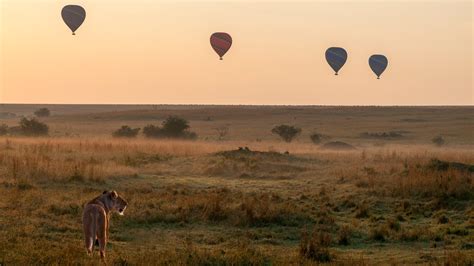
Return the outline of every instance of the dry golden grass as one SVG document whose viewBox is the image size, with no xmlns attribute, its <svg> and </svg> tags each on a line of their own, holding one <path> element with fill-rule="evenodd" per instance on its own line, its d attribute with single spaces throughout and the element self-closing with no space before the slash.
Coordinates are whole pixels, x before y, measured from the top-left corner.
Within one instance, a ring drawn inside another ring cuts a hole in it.
<svg viewBox="0 0 474 266">
<path fill-rule="evenodd" d="M 121 265 L 315 265 L 322 262 L 336 265 L 423 264 L 471 265 L 474 261 L 474 172 L 452 164 L 445 169 L 431 159 L 474 165 L 473 139 L 463 131 L 470 126 L 465 124 L 450 130 L 452 143 L 442 148 L 430 144 L 428 131 L 439 131 L 455 122 L 437 120 L 424 111 L 419 119 L 434 119 L 429 129 L 411 128 L 420 135 L 402 141 L 372 141 L 353 137 L 358 131 L 346 132 L 339 126 L 325 128 L 324 132 L 358 146 L 355 151 L 328 151 L 302 140 L 288 144 L 275 139 L 265 127 L 277 120 L 272 115 L 277 111 L 289 118 L 294 111 L 305 118 L 298 123 L 310 123 L 308 110 L 284 110 L 263 108 L 255 120 L 262 122 L 266 116 L 274 120 L 263 126 L 245 130 L 251 112 L 236 110 L 224 114 L 214 113 L 213 118 L 220 121 L 198 121 L 196 127 L 202 137 L 197 141 L 150 140 L 140 138 L 132 140 L 114 139 L 103 133 L 119 124 L 124 116 L 155 116 L 155 111 L 98 114 L 110 123 L 102 127 L 102 120 L 81 125 L 87 115 L 67 114 L 49 119 L 55 129 L 66 128 L 65 121 L 74 116 L 79 122 L 70 124 L 67 130 L 79 128 L 86 133 L 78 137 L 52 137 L 40 138 L 0 137 L 0 264 L 15 265 L 44 264 L 99 264 L 98 256 L 87 258 L 82 238 L 81 217 L 83 204 L 106 189 L 115 189 L 130 202 L 124 217 L 113 215 L 107 263 Z M 226 141 L 212 140 L 212 128 L 221 124 L 225 116 L 236 128 Z M 363 131 L 375 131 L 390 124 L 374 115 L 363 126 Z M 333 114 L 332 118 L 346 120 L 334 110 L 324 109 L 318 111 Z M 408 117 L 391 110 L 391 121 Z M 470 117 L 465 113 L 457 111 L 445 117 Z M 248 147 L 250 151 L 238 151 L 237 147 Z M 350 121 L 349 128 L 354 128 L 358 121 Z M 209 109 L 201 115 L 213 114 Z M 257 141 L 259 134 L 267 136 Z"/>
</svg>

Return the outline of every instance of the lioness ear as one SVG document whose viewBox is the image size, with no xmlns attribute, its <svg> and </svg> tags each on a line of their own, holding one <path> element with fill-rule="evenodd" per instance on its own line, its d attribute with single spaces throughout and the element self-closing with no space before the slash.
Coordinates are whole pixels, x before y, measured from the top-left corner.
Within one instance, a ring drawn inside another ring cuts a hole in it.
<svg viewBox="0 0 474 266">
<path fill-rule="evenodd" d="M 103 194 L 105 194 L 109 191 L 103 191 Z"/>
<path fill-rule="evenodd" d="M 117 195 L 116 191 L 112 191 L 110 194 L 110 196 L 112 199 L 116 199 L 118 197 L 118 193 Z"/>
</svg>

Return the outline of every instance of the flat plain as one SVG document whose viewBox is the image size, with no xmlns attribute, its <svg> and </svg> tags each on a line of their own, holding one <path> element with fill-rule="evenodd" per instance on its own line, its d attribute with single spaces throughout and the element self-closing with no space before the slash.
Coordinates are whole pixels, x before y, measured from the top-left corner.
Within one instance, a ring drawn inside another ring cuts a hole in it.
<svg viewBox="0 0 474 266">
<path fill-rule="evenodd" d="M 87 257 L 82 239 L 81 216 L 83 205 L 104 190 L 115 190 L 130 202 L 124 216 L 113 215 L 106 262 L 119 265 L 281 265 L 326 263 L 340 265 L 421 264 L 473 265 L 474 258 L 474 107 L 363 107 L 323 106 L 215 106 L 185 105 L 11 105 L 1 104 L 0 123 L 15 127 L 22 116 L 32 116 L 34 111 L 43 106 L 51 110 L 51 116 L 39 119 L 50 127 L 49 137 L 0 136 L 0 265 L 53 264 L 100 264 L 99 256 Z M 140 135 L 135 139 L 113 138 L 111 133 L 123 125 L 142 128 L 150 124 L 158 125 L 170 115 L 185 118 L 198 136 L 198 140 L 148 139 Z M 280 123 L 302 128 L 301 134 L 289 144 L 270 132 Z M 324 149 L 324 144 L 340 141 L 354 146 L 352 150 Z M 435 145 L 431 140 L 439 135 L 445 140 L 444 145 Z M 321 143 L 313 143 L 309 136 L 319 133 Z"/>
</svg>

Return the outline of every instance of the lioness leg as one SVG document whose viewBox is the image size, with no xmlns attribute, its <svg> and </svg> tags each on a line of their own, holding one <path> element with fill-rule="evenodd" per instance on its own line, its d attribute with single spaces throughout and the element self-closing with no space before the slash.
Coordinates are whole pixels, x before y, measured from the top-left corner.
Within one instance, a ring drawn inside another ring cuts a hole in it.
<svg viewBox="0 0 474 266">
<path fill-rule="evenodd" d="M 83 216 L 83 223 L 84 237 L 85 245 L 88 255 L 93 255 L 93 251 L 94 247 L 93 243 L 96 235 L 94 226 L 89 226 L 95 224 L 95 219 L 94 215 L 90 212 L 86 212 Z"/>
<path fill-rule="evenodd" d="M 107 241 L 107 218 L 104 212 L 103 214 L 99 215 L 97 223 L 98 228 L 97 233 L 97 237 L 99 242 L 99 246 L 100 254 L 101 258 L 105 259 L 105 249 Z"/>
</svg>

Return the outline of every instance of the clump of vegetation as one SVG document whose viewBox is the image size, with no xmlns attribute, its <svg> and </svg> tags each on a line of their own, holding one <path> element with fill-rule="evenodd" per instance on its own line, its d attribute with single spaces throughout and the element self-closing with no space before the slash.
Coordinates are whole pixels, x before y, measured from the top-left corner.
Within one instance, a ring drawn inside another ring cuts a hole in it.
<svg viewBox="0 0 474 266">
<path fill-rule="evenodd" d="M 387 183 L 394 194 L 403 195 L 407 195 L 427 197 L 435 197 L 439 199 L 443 199 L 443 202 L 449 198 L 468 200 L 474 198 L 474 184 L 471 177 L 473 167 L 459 163 L 449 163 L 436 160 L 432 160 L 425 166 L 419 164 L 409 165 L 406 169 L 400 176 L 396 176 L 395 182 L 391 183 Z"/>
<path fill-rule="evenodd" d="M 1 124 L 0 127 L 0 136 L 3 136 L 8 134 L 8 126 L 5 124 Z"/>
<path fill-rule="evenodd" d="M 441 146 L 445 145 L 446 142 L 445 141 L 443 137 L 441 136 L 437 136 L 435 137 L 431 140 L 433 144 L 434 143 L 437 146 Z"/>
<path fill-rule="evenodd" d="M 222 140 L 228 135 L 229 131 L 229 127 L 227 126 L 221 126 L 216 128 L 215 129 L 216 133 L 217 131 L 218 139 L 221 140 Z"/>
<path fill-rule="evenodd" d="M 38 117 L 49 117 L 51 113 L 49 109 L 47 108 L 41 108 L 37 110 L 33 113 Z"/>
<path fill-rule="evenodd" d="M 189 131 L 190 125 L 189 127 L 189 122 L 185 119 L 175 116 L 169 116 L 164 122 L 163 120 L 162 126 L 148 125 L 143 128 L 143 133 L 146 137 L 151 138 L 170 138 L 191 139 L 196 139 L 198 135 L 194 132 Z"/>
<path fill-rule="evenodd" d="M 140 128 L 132 128 L 127 125 L 123 125 L 123 126 L 112 133 L 112 134 L 114 137 L 118 137 L 133 138 L 137 136 L 140 130 Z"/>
<path fill-rule="evenodd" d="M 350 239 L 352 234 L 352 230 L 349 226 L 345 225 L 339 229 L 338 236 L 338 240 L 337 240 L 339 245 L 349 245 L 350 243 Z"/>
<path fill-rule="evenodd" d="M 365 204 L 360 204 L 359 206 L 358 204 L 357 211 L 355 217 L 360 219 L 363 218 L 368 218 L 370 216 L 368 206 Z"/>
<path fill-rule="evenodd" d="M 301 133 L 302 129 L 294 126 L 284 125 L 280 125 L 274 127 L 271 132 L 281 137 L 284 141 L 289 143 L 290 142 Z"/>
<path fill-rule="evenodd" d="M 302 236 L 300 241 L 299 252 L 303 258 L 313 260 L 319 262 L 329 262 L 333 259 L 333 255 L 331 253 L 329 249 L 332 241 L 331 235 L 323 230 L 319 230 L 316 228 L 310 235 L 307 231 L 303 231 Z"/>
<path fill-rule="evenodd" d="M 315 144 L 320 144 L 322 140 L 322 135 L 318 133 L 314 133 L 310 135 L 310 137 L 311 141 Z"/>
<path fill-rule="evenodd" d="M 384 242 L 388 236 L 388 232 L 386 227 L 382 225 L 378 225 L 380 226 L 373 227 L 370 232 L 370 239 L 374 240 L 375 241 Z"/>
<path fill-rule="evenodd" d="M 19 124 L 20 128 L 19 127 L 21 135 L 30 136 L 44 136 L 48 135 L 49 129 L 49 128 L 46 124 L 39 121 L 34 118 L 29 119 L 27 118 L 22 118 Z"/>
</svg>

